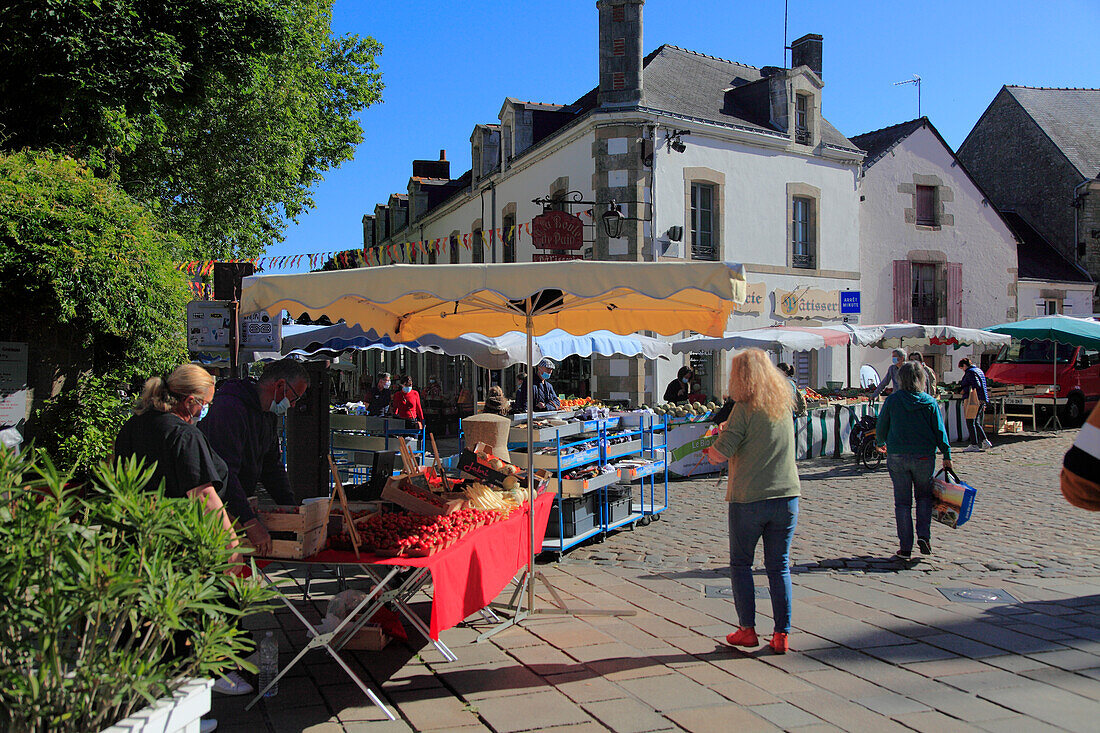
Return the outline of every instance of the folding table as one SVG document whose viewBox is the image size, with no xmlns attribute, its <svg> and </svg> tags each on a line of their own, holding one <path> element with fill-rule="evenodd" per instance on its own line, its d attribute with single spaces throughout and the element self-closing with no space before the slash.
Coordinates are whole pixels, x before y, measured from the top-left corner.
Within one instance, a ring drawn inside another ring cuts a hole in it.
<svg viewBox="0 0 1100 733">
<path fill-rule="evenodd" d="M 424 558 L 385 558 L 366 553 L 336 550 L 326 550 L 306 559 L 263 559 L 256 562 L 259 574 L 311 635 L 309 641 L 277 676 L 245 709 L 250 708 L 311 649 L 324 648 L 357 685 L 391 719 L 395 718 L 374 691 L 362 681 L 337 653 L 382 605 L 390 604 L 450 662 L 458 659 L 439 638 L 440 632 L 454 626 L 473 614 L 486 608 L 521 570 L 525 571 L 529 557 L 529 510 L 526 505 L 506 520 L 482 527 L 466 535 L 449 548 Z M 321 633 L 302 615 L 267 572 L 267 566 L 273 563 L 302 566 L 343 567 L 345 579 L 358 575 L 371 582 L 371 590 L 332 632 Z M 535 546 L 540 548 L 553 502 L 553 494 L 545 493 L 535 499 Z M 429 627 L 409 606 L 409 600 L 430 581 L 432 585 L 432 613 Z"/>
</svg>

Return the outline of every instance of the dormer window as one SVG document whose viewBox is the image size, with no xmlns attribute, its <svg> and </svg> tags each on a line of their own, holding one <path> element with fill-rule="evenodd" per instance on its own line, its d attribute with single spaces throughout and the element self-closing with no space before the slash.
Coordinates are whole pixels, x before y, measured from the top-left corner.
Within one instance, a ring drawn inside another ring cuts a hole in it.
<svg viewBox="0 0 1100 733">
<path fill-rule="evenodd" d="M 811 106 L 809 95 L 803 94 L 796 94 L 795 99 L 795 140 L 798 144 L 807 145 L 811 144 L 811 119 L 810 121 Z"/>
</svg>

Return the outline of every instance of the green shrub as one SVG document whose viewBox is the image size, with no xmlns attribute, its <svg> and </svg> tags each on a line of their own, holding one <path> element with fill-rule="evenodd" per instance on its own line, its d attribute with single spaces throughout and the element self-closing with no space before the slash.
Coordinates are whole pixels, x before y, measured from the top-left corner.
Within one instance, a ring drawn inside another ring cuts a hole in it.
<svg viewBox="0 0 1100 733">
<path fill-rule="evenodd" d="M 78 482 L 83 482 L 97 464 L 112 457 L 114 440 L 122 426 L 131 414 L 131 401 L 122 396 L 120 380 L 84 374 L 77 387 L 61 393 L 45 402 L 36 414 L 38 439 L 35 444 L 47 452 L 55 463 L 70 469 Z"/>
<path fill-rule="evenodd" d="M 15 453 L 0 448 L 0 494 L 8 497 L 0 508 L 0 595 L 7 607 L 0 628 L 0 729 L 26 731 L 86 731 L 104 728 L 167 693 L 187 678 L 216 676 L 241 664 L 254 645 L 235 620 L 272 597 L 270 592 L 258 584 L 227 575 L 231 551 L 226 548 L 229 538 L 217 518 L 191 499 L 166 499 L 160 491 L 147 489 L 153 471 L 132 460 L 98 464 L 82 498 L 69 485 L 70 475 L 59 471 L 43 451 Z"/>
</svg>

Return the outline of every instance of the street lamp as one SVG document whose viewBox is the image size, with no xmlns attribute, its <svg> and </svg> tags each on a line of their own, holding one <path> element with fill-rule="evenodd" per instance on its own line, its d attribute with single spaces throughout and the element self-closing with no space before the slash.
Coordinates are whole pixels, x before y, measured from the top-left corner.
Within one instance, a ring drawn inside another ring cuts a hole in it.
<svg viewBox="0 0 1100 733">
<path fill-rule="evenodd" d="M 622 230 L 623 223 L 625 219 L 617 203 L 612 199 L 606 212 L 601 216 L 607 236 L 612 239 L 620 237 Z"/>
</svg>

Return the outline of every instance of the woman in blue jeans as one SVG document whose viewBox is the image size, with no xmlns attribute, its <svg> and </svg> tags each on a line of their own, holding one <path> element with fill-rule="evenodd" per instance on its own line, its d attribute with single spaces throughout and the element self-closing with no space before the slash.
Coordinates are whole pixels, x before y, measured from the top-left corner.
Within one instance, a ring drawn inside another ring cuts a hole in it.
<svg viewBox="0 0 1100 733">
<path fill-rule="evenodd" d="M 705 452 L 712 463 L 728 462 L 729 475 L 726 496 L 728 504 L 731 580 L 739 628 L 725 638 L 729 645 L 752 647 L 760 644 L 755 628 L 755 601 L 752 567 L 756 545 L 763 539 L 764 562 L 769 582 L 774 624 L 770 645 L 774 652 L 781 654 L 788 652 L 791 623 L 791 584 L 788 563 L 790 546 L 797 520 L 800 485 L 795 462 L 795 439 L 791 414 L 793 406 L 790 384 L 760 349 L 748 349 L 732 359 L 728 393 L 736 401 L 715 443 Z"/>
<path fill-rule="evenodd" d="M 887 465 L 894 488 L 895 515 L 899 545 L 896 557 L 904 561 L 911 561 L 914 538 L 914 527 L 912 508 L 915 498 L 917 543 L 923 556 L 931 554 L 930 526 L 933 501 L 932 486 L 937 448 L 943 453 L 945 469 L 952 469 L 949 440 L 935 399 L 925 392 L 925 373 L 921 364 L 907 362 L 898 369 L 900 388 L 886 399 L 878 417 L 876 435 L 879 446 L 885 445 L 887 452 Z"/>
</svg>

